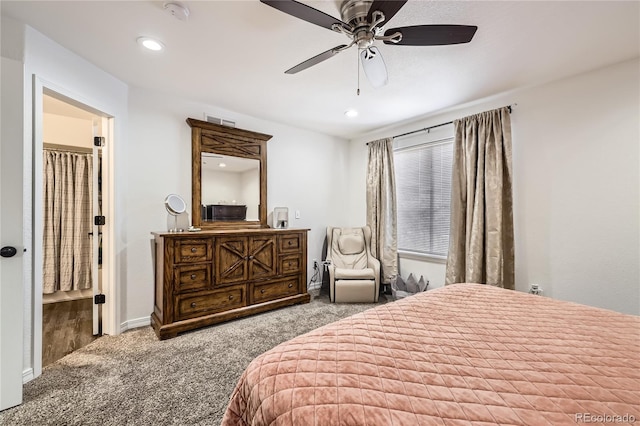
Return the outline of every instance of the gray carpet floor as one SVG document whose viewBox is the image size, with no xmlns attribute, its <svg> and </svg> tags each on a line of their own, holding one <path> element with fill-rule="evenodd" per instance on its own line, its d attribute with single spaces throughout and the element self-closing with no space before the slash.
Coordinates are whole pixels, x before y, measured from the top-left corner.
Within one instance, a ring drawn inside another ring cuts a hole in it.
<svg viewBox="0 0 640 426">
<path fill-rule="evenodd" d="M 105 336 L 46 367 L 42 375 L 24 386 L 24 403 L 20 406 L 0 412 L 0 425 L 219 425 L 234 387 L 241 374 L 253 358 L 280 343 L 324 325 L 374 306 L 373 304 L 331 304 L 327 295 L 323 294 L 307 304 L 288 307 L 183 334 L 173 339 L 159 341 L 150 326 L 132 330 L 117 336 Z M 386 303 L 385 297 L 381 295 L 379 303 Z"/>
</svg>

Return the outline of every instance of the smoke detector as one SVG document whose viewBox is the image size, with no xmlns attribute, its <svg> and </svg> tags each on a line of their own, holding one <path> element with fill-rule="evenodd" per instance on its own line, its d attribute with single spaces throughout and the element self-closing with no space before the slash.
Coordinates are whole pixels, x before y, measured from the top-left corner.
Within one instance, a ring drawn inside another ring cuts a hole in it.
<svg viewBox="0 0 640 426">
<path fill-rule="evenodd" d="M 188 8 L 176 2 L 168 2 L 164 4 L 163 9 L 179 20 L 184 21 L 188 19 L 190 13 Z"/>
</svg>

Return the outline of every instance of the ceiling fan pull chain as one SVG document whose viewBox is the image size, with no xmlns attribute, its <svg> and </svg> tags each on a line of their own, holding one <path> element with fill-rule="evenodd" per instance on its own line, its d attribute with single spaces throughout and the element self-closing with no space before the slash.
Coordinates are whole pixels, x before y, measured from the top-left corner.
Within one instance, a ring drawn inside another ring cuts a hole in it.
<svg viewBox="0 0 640 426">
<path fill-rule="evenodd" d="M 360 50 L 358 47 L 357 52 L 357 96 L 361 95 L 360 94 Z"/>
</svg>

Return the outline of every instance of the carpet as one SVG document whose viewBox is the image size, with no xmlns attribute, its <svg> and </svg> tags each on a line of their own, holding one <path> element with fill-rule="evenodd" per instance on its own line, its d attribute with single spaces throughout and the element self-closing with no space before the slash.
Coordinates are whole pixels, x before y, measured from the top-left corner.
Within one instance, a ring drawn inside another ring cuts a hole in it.
<svg viewBox="0 0 640 426">
<path fill-rule="evenodd" d="M 173 339 L 159 341 L 150 326 L 129 331 L 117 336 L 104 336 L 43 369 L 42 375 L 24 386 L 24 404 L 0 413 L 0 425 L 219 425 L 238 378 L 253 358 L 280 343 L 324 325 L 375 306 L 375 304 L 332 304 L 325 293 L 308 303 L 284 308 L 182 334 Z M 385 297 L 381 295 L 379 303 L 387 303 Z"/>
</svg>

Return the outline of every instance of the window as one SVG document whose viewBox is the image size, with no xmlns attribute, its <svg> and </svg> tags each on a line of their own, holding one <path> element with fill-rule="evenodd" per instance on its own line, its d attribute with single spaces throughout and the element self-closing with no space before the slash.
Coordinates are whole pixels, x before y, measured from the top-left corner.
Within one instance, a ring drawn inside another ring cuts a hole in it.
<svg viewBox="0 0 640 426">
<path fill-rule="evenodd" d="M 395 149 L 394 160 L 396 179 L 398 235 L 398 249 L 438 257 L 446 257 L 448 252 L 453 152 L 453 138 L 448 138 L 443 140 Z"/>
</svg>

